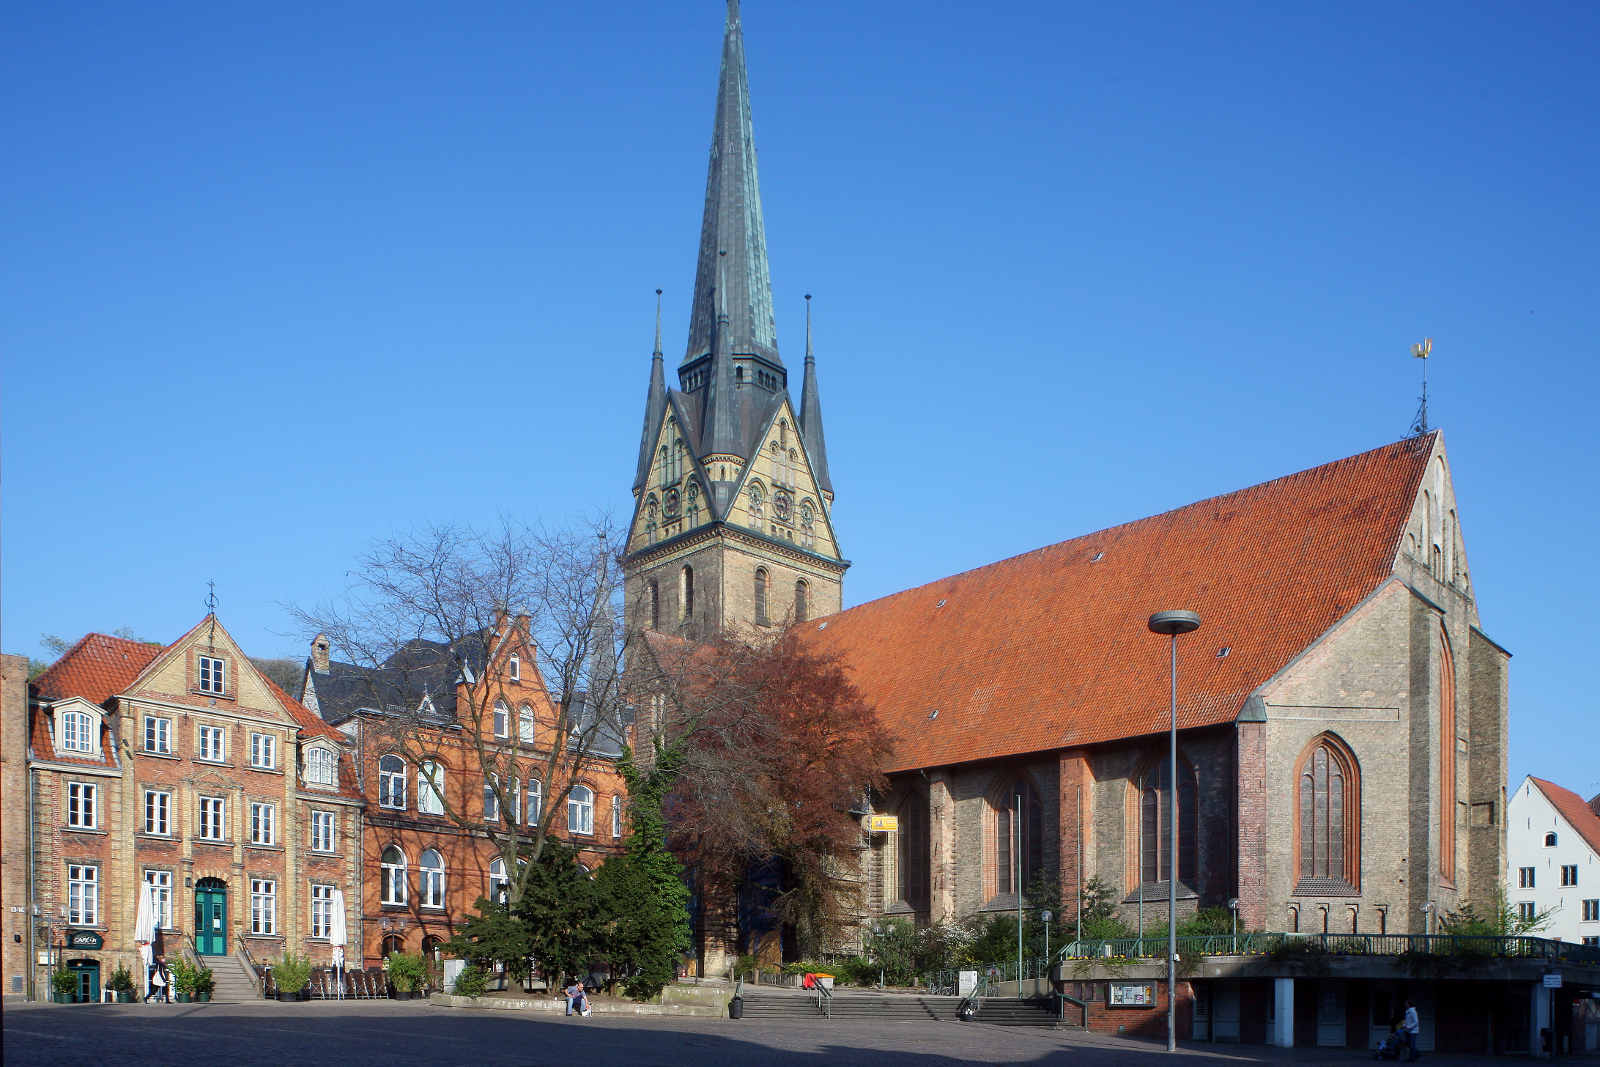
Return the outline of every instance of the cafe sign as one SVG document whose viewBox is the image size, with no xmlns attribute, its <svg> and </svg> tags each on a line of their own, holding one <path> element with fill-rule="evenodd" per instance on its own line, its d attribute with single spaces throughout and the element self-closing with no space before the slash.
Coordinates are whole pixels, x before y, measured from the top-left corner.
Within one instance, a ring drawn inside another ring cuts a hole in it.
<svg viewBox="0 0 1600 1067">
<path fill-rule="evenodd" d="M 104 940 L 100 934 L 93 931 L 83 930 L 76 930 L 68 933 L 66 940 L 67 947 L 75 949 L 94 950 L 99 950 L 103 948 Z"/>
</svg>

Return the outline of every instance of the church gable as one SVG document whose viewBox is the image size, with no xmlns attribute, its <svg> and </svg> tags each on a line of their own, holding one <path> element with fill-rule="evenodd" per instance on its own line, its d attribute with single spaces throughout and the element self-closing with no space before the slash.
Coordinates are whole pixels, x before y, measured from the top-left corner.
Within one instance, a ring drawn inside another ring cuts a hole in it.
<svg viewBox="0 0 1600 1067">
<path fill-rule="evenodd" d="M 785 396 L 775 409 L 757 440 L 728 512 L 727 521 L 779 541 L 785 541 L 829 559 L 841 558 L 828 513 L 827 500 L 818 486 L 791 405 Z"/>
<path fill-rule="evenodd" d="M 1458 517 L 1457 505 L 1442 433 L 1438 430 L 1427 438 L 1419 439 L 1432 445 L 1397 552 L 1396 563 L 1398 568 L 1409 563 L 1414 572 L 1422 573 L 1470 598 L 1471 590 L 1465 550 Z"/>
<path fill-rule="evenodd" d="M 654 451 L 636 505 L 627 545 L 627 552 L 636 552 L 712 521 L 711 499 L 706 492 L 707 481 L 699 460 L 695 457 L 691 439 L 685 427 L 681 405 L 674 402 L 669 404 L 656 434 Z"/>
</svg>

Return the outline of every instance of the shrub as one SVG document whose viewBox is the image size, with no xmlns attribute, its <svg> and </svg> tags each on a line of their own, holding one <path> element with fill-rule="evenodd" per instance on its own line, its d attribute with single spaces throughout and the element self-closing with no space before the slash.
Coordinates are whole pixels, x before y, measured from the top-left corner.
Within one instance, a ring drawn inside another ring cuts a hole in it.
<svg viewBox="0 0 1600 1067">
<path fill-rule="evenodd" d="M 421 988 L 426 978 L 426 964 L 421 954 L 395 953 L 388 957 L 389 964 L 388 973 L 389 979 L 397 991 L 404 993 L 411 993 Z"/>
<path fill-rule="evenodd" d="M 310 983 L 311 966 L 308 957 L 286 954 L 283 958 L 272 965 L 272 974 L 275 985 L 282 993 L 298 993 Z"/>
<path fill-rule="evenodd" d="M 475 964 L 469 964 L 457 975 L 453 989 L 454 994 L 474 998 L 483 996 L 487 990 L 488 975 L 484 969 Z"/>
<path fill-rule="evenodd" d="M 136 990 L 133 976 L 126 966 L 120 964 L 113 973 L 107 983 L 107 988 L 117 993 L 132 993 Z"/>
<path fill-rule="evenodd" d="M 738 957 L 733 966 L 733 977 L 737 978 L 742 975 L 748 977 L 753 977 L 759 969 L 759 962 L 754 955 L 746 954 Z"/>
<path fill-rule="evenodd" d="M 196 972 L 182 956 L 175 956 L 169 964 L 169 970 L 171 974 L 173 987 L 175 992 L 193 996 L 196 990 Z"/>
<path fill-rule="evenodd" d="M 51 986 L 53 991 L 58 994 L 76 994 L 78 987 L 78 980 L 76 974 L 70 971 L 64 969 L 55 971 L 51 978 Z"/>
<path fill-rule="evenodd" d="M 199 994 L 209 995 L 214 992 L 215 976 L 212 969 L 204 965 L 200 965 L 194 972 L 194 993 Z"/>
</svg>

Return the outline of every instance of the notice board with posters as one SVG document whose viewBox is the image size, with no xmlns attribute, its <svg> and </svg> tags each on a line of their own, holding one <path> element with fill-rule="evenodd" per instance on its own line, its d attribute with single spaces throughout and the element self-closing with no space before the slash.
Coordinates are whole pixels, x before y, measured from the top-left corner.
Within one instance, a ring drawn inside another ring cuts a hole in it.
<svg viewBox="0 0 1600 1067">
<path fill-rule="evenodd" d="M 1112 1008 L 1148 1008 L 1155 1006 L 1155 983 L 1147 981 L 1114 981 L 1109 983 L 1107 1005 Z"/>
</svg>

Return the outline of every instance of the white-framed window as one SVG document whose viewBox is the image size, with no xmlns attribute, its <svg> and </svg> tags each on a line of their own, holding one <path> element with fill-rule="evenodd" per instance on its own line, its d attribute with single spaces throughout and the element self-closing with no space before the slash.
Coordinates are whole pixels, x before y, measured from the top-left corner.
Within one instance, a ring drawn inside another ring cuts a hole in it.
<svg viewBox="0 0 1600 1067">
<path fill-rule="evenodd" d="M 1517 906 L 1519 919 L 1530 922 L 1536 919 L 1536 904 L 1533 902 L 1519 902 Z"/>
<path fill-rule="evenodd" d="M 422 907 L 442 909 L 445 907 L 445 865 L 441 854 L 436 849 L 427 849 L 419 856 L 419 887 L 420 903 Z"/>
<path fill-rule="evenodd" d="M 250 762 L 253 767 L 264 769 L 273 769 L 277 766 L 276 757 L 276 738 L 270 734 L 252 732 L 250 736 Z"/>
<path fill-rule="evenodd" d="M 497 700 L 493 707 L 492 720 L 493 732 L 496 737 L 509 737 L 509 708 L 504 702 Z"/>
<path fill-rule="evenodd" d="M 306 759 L 305 780 L 311 784 L 331 786 L 336 784 L 337 758 L 333 752 L 323 747 L 317 746 L 306 749 Z"/>
<path fill-rule="evenodd" d="M 61 749 L 65 751 L 88 753 L 93 751 L 93 719 L 89 714 L 77 711 L 67 711 L 60 716 L 61 730 Z"/>
<path fill-rule="evenodd" d="M 622 802 L 619 795 L 614 794 L 611 799 L 611 835 L 613 839 L 620 839 L 622 835 Z"/>
<path fill-rule="evenodd" d="M 508 666 L 508 676 L 511 681 L 516 682 L 520 682 L 520 657 L 514 653 L 509 657 Z"/>
<path fill-rule="evenodd" d="M 143 720 L 144 728 L 144 751 L 161 754 L 172 754 L 171 740 L 172 719 L 154 715 L 146 715 Z"/>
<path fill-rule="evenodd" d="M 273 804 L 254 802 L 250 804 L 250 838 L 252 845 L 275 845 L 275 816 L 276 810 Z"/>
<path fill-rule="evenodd" d="M 500 809 L 497 791 L 498 778 L 491 773 L 486 779 L 483 788 L 483 807 L 485 820 L 500 820 Z"/>
<path fill-rule="evenodd" d="M 199 725 L 198 730 L 198 749 L 196 758 L 213 762 L 223 762 L 226 758 L 226 730 L 223 726 L 209 725 Z"/>
<path fill-rule="evenodd" d="M 389 845 L 381 855 L 381 902 L 387 905 L 405 905 L 407 898 L 407 864 L 404 852 L 397 845 Z"/>
<path fill-rule="evenodd" d="M 311 850 L 318 852 L 334 852 L 336 844 L 336 819 L 334 811 L 312 810 L 311 815 Z"/>
<path fill-rule="evenodd" d="M 532 745 L 536 742 L 536 721 L 534 712 L 531 706 L 525 704 L 520 706 L 518 713 L 518 738 L 521 743 Z"/>
<path fill-rule="evenodd" d="M 1566 887 L 1576 886 L 1578 883 L 1578 873 L 1579 869 L 1577 864 L 1561 865 L 1560 876 L 1560 882 L 1561 886 Z"/>
<path fill-rule="evenodd" d="M 151 888 L 151 895 L 154 908 L 153 920 L 156 927 L 166 929 L 172 928 L 172 888 L 173 876 L 171 871 L 146 869 L 144 873 L 143 882 Z"/>
<path fill-rule="evenodd" d="M 272 935 L 276 933 L 276 882 L 270 879 L 250 879 L 251 933 L 257 935 Z"/>
<path fill-rule="evenodd" d="M 583 785 L 575 785 L 570 792 L 568 802 L 568 829 L 570 833 L 593 835 L 594 797 L 593 791 Z"/>
<path fill-rule="evenodd" d="M 505 791 L 510 805 L 506 820 L 511 824 L 519 824 L 521 820 L 521 783 L 519 778 L 512 778 L 509 782 Z"/>
<path fill-rule="evenodd" d="M 1535 867 L 1529 866 L 1519 867 L 1519 888 L 1535 888 Z"/>
<path fill-rule="evenodd" d="M 530 777 L 527 782 L 526 789 L 526 817 L 529 825 L 538 826 L 542 813 L 542 783 L 537 777 Z"/>
<path fill-rule="evenodd" d="M 418 771 L 417 791 L 418 801 L 417 808 L 420 813 L 436 815 L 445 815 L 445 808 L 443 798 L 445 779 L 445 770 L 436 761 L 428 761 L 419 764 Z"/>
<path fill-rule="evenodd" d="M 1544 847 L 1555 847 L 1558 842 L 1558 834 L 1554 831 L 1548 831 L 1544 836 Z"/>
<path fill-rule="evenodd" d="M 329 884 L 311 883 L 311 937 L 317 939 L 326 939 L 331 937 L 334 902 L 334 886 Z"/>
<path fill-rule="evenodd" d="M 222 797 L 201 796 L 198 801 L 199 826 L 198 835 L 201 839 L 221 841 L 225 839 L 226 829 L 226 799 Z"/>
<path fill-rule="evenodd" d="M 170 834 L 170 821 L 171 793 L 166 791 L 146 790 L 144 794 L 144 832 L 148 834 L 166 836 Z"/>
<path fill-rule="evenodd" d="M 404 759 L 396 755 L 390 754 L 382 757 L 379 762 L 379 803 L 382 808 L 404 809 L 406 805 L 406 776 Z"/>
<path fill-rule="evenodd" d="M 509 893 L 509 881 L 506 875 L 506 866 L 502 858 L 492 859 L 489 869 L 490 898 L 498 902 L 506 903 Z"/>
<path fill-rule="evenodd" d="M 67 789 L 66 824 L 69 828 L 82 829 L 94 829 L 97 825 L 97 810 L 98 788 L 95 784 L 82 782 L 68 782 Z"/>
<path fill-rule="evenodd" d="M 92 926 L 98 924 L 99 888 L 99 867 L 91 864 L 69 864 L 67 869 L 68 877 L 68 906 L 67 923 L 73 926 Z"/>
<path fill-rule="evenodd" d="M 217 657 L 199 656 L 198 661 L 198 687 L 201 692 L 218 695 L 225 694 L 226 684 L 225 661 Z"/>
</svg>

